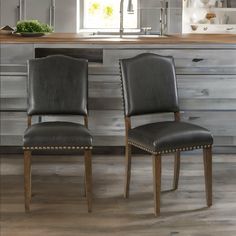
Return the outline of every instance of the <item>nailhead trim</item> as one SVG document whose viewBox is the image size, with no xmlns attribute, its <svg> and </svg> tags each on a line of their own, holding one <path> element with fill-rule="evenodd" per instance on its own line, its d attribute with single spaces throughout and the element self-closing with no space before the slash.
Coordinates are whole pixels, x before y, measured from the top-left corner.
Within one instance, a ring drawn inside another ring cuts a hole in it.
<svg viewBox="0 0 236 236">
<path fill-rule="evenodd" d="M 155 155 L 159 154 L 163 154 L 174 153 L 180 151 L 187 151 L 196 149 L 209 148 L 213 146 L 211 145 L 202 145 L 198 146 L 184 147 L 176 149 L 163 150 L 163 151 L 156 152 L 150 149 L 145 147 L 142 145 L 135 142 L 129 140 L 128 143 L 129 144 L 137 147 L 143 150 L 153 154 Z"/>
<path fill-rule="evenodd" d="M 94 148 L 91 146 L 45 146 L 41 147 L 35 146 L 33 147 L 23 147 L 23 150 L 80 150 L 78 149 L 90 150 Z"/>
<path fill-rule="evenodd" d="M 143 146 L 143 145 L 137 143 L 129 140 L 128 143 L 129 144 L 137 147 L 143 150 L 153 154 L 155 155 L 159 154 L 163 154 L 174 153 L 178 151 L 185 151 L 197 149 L 208 148 L 212 147 L 212 145 L 203 145 L 197 146 L 185 147 L 177 149 L 164 150 L 159 152 L 156 152 Z M 122 78 L 121 63 L 119 60 L 120 79 L 121 83 L 122 99 L 122 101 L 124 109 L 124 113 L 125 113 L 126 107 L 125 107 L 124 90 Z M 125 115 L 126 117 L 126 114 Z"/>
<path fill-rule="evenodd" d="M 120 82 L 122 97 L 122 103 L 124 110 L 123 108 L 124 112 L 124 116 L 126 116 L 126 110 L 125 101 L 124 94 L 123 79 L 121 67 L 121 60 L 119 60 L 119 66 L 120 78 Z"/>
</svg>

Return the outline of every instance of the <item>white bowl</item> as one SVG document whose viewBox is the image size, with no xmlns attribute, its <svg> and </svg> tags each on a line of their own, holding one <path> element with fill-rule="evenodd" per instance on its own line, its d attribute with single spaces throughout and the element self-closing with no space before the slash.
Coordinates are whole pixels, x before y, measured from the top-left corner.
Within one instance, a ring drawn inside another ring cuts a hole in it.
<svg viewBox="0 0 236 236">
<path fill-rule="evenodd" d="M 210 0 L 200 0 L 202 4 L 207 5 L 208 4 Z"/>
</svg>

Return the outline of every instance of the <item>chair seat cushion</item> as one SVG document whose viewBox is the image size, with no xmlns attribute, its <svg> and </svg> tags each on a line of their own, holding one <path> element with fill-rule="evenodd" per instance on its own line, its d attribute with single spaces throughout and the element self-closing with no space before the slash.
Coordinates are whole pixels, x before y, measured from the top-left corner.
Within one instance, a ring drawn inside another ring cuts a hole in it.
<svg viewBox="0 0 236 236">
<path fill-rule="evenodd" d="M 45 122 L 34 124 L 25 130 L 23 141 L 24 143 L 24 149 L 55 149 L 75 149 L 81 148 L 88 149 L 92 147 L 92 137 L 89 130 L 83 125 L 71 122 L 61 122 L 57 121 L 55 122 Z"/>
<path fill-rule="evenodd" d="M 129 130 L 128 137 L 129 143 L 133 145 L 155 154 L 165 153 L 169 153 L 184 150 L 188 150 L 205 147 L 209 146 L 213 144 L 213 138 L 210 132 L 206 129 L 199 126 L 188 123 L 182 122 L 169 121 L 163 122 L 153 123 L 137 127 Z"/>
</svg>

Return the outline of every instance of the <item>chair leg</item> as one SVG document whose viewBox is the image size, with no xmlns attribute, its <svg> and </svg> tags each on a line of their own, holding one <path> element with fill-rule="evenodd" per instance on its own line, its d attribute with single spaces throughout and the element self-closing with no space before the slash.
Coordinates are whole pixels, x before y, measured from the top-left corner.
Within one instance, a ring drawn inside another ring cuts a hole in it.
<svg viewBox="0 0 236 236">
<path fill-rule="evenodd" d="M 174 173 L 173 186 L 173 190 L 176 190 L 178 187 L 179 180 L 180 168 L 180 153 L 179 151 L 175 153 L 174 166 Z"/>
<path fill-rule="evenodd" d="M 152 159 L 153 159 L 153 177 L 154 195 L 154 211 L 156 216 L 159 216 L 160 214 L 160 202 L 161 184 L 161 155 L 154 155 Z"/>
<path fill-rule="evenodd" d="M 124 196 L 125 198 L 129 198 L 129 190 L 130 186 L 131 170 L 131 145 L 127 144 L 126 143 L 126 148 L 125 153 L 126 151 L 125 158 L 125 183 Z"/>
<path fill-rule="evenodd" d="M 24 151 L 24 188 L 25 206 L 25 211 L 28 212 L 30 211 L 31 192 L 31 152 L 29 151 Z"/>
<path fill-rule="evenodd" d="M 88 208 L 88 212 L 91 212 L 92 210 L 92 164 L 91 155 L 91 151 L 85 151 L 85 183 L 86 193 Z"/>
<path fill-rule="evenodd" d="M 85 195 L 83 195 L 86 199 L 86 167 L 84 170 L 84 181 L 83 179 L 84 183 L 84 190 L 83 194 Z M 86 161 L 86 152 L 84 152 L 84 164 Z"/>
<path fill-rule="evenodd" d="M 204 148 L 203 151 L 204 167 L 205 183 L 206 199 L 207 205 L 209 208 L 212 204 L 212 149 L 211 147 L 209 148 Z"/>
</svg>

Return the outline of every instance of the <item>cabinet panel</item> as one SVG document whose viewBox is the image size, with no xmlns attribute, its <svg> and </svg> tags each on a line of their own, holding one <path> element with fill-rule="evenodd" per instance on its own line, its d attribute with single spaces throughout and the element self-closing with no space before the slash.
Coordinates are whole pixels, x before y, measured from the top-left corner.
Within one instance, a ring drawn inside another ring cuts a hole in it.
<svg viewBox="0 0 236 236">
<path fill-rule="evenodd" d="M 236 67 L 234 66 L 229 66 L 221 67 L 217 66 L 199 67 L 197 65 L 193 65 L 193 67 L 187 67 L 183 66 L 181 67 L 177 67 L 176 70 L 177 75 L 204 75 L 202 76 L 211 75 L 235 75 L 236 73 Z M 119 63 L 107 66 L 103 65 L 101 66 L 93 65 L 89 65 L 89 74 L 91 75 L 98 76 L 96 75 L 105 76 L 117 76 L 117 79 L 120 75 Z"/>
<path fill-rule="evenodd" d="M 180 98 L 183 99 L 235 99 L 236 101 L 236 75 L 177 75 L 177 79 L 178 93 Z M 120 76 L 108 77 L 114 80 L 106 81 L 104 80 L 108 78 L 104 78 L 102 81 L 103 76 L 99 76 L 96 81 L 89 81 L 89 97 L 101 97 L 99 98 L 105 97 L 109 98 L 110 97 L 121 97 L 121 83 L 119 77 Z M 95 80 L 95 76 L 93 76 L 94 80 Z M 102 79 L 99 81 L 97 80 Z"/>
<path fill-rule="evenodd" d="M 76 8 L 78 0 L 56 0 L 55 15 L 55 31 L 58 32 L 70 33 L 78 31 L 77 30 L 77 8 Z"/>
<path fill-rule="evenodd" d="M 25 98 L 2 98 L 1 97 L 0 102 L 1 111 L 26 111 L 27 107 L 27 99 Z"/>
<path fill-rule="evenodd" d="M 0 84 L 1 82 L 0 89 L 0 98 L 26 98 L 27 94 L 26 87 L 26 76 L 0 76 Z"/>
<path fill-rule="evenodd" d="M 1 132 L 0 137 L 0 145 L 7 146 L 18 146 L 22 145 L 23 135 L 24 132 L 27 126 L 27 116 L 25 112 L 1 112 L 0 114 L 1 118 L 0 123 L 0 128 Z"/>
<path fill-rule="evenodd" d="M 182 9 L 180 8 L 171 8 L 169 11 L 169 19 L 168 32 L 169 34 L 180 33 L 182 32 L 182 23 L 181 25 L 182 19 Z"/>
<path fill-rule="evenodd" d="M 19 3 L 22 1 L 18 0 L 0 0 L 0 7 L 1 5 L 0 12 L 0 20 L 1 26 L 10 25 L 8 26 L 15 27 L 16 25 L 16 23 L 19 19 L 20 21 L 20 8 Z M 23 8 L 22 11 L 23 13 Z"/>
<path fill-rule="evenodd" d="M 29 20 L 36 19 L 43 23 L 50 24 L 50 14 L 51 0 L 25 0 L 26 4 L 26 19 Z"/>
<path fill-rule="evenodd" d="M 141 27 L 151 27 L 151 30 L 154 32 L 160 32 L 160 26 L 159 22 L 160 16 L 160 8 L 154 7 L 153 8 L 151 7 L 147 8 L 145 7 L 140 9 L 140 21 Z"/>
<path fill-rule="evenodd" d="M 206 98 L 213 99 L 235 99 L 236 101 L 236 75 L 179 75 L 177 76 L 178 80 L 177 82 L 178 84 L 178 90 L 180 98 L 185 99 L 189 98 L 196 99 L 208 99 Z"/>
<path fill-rule="evenodd" d="M 121 98 L 122 93 L 121 92 L 121 83 L 119 82 L 90 82 L 89 85 L 89 97 L 92 98 L 117 98 L 115 97 Z"/>
<path fill-rule="evenodd" d="M 22 135 L 25 130 L 27 126 L 27 116 L 26 112 L 1 112 L 1 135 Z"/>
<path fill-rule="evenodd" d="M 178 50 L 163 49 L 157 50 L 159 49 L 131 50 L 115 50 L 104 50 L 104 65 L 118 65 L 119 59 L 132 57 L 142 53 L 154 53 L 165 56 L 173 56 L 175 60 L 176 67 L 193 68 L 191 67 L 199 68 L 199 71 L 201 71 L 201 68 L 212 67 L 220 67 L 231 68 L 229 67 L 235 68 L 236 60 L 236 50 L 220 50 L 194 49 L 181 49 L 183 50 L 177 49 Z"/>
<path fill-rule="evenodd" d="M 180 108 L 183 110 L 232 110 L 236 109 L 236 96 L 235 92 L 236 88 L 236 75 L 177 75 L 177 83 L 178 91 L 180 102 Z M 104 76 L 104 80 L 102 74 L 97 77 L 97 79 L 95 75 L 90 76 L 89 89 L 89 109 L 100 110 L 98 109 L 105 110 L 109 109 L 118 110 L 123 110 L 122 100 L 121 87 L 119 76 Z M 107 82 L 108 77 L 110 81 Z"/>
<path fill-rule="evenodd" d="M 27 62 L 27 60 L 34 58 L 34 48 L 33 44 L 1 44 L 0 56 L 1 58 L 1 64 L 26 64 Z"/>
<path fill-rule="evenodd" d="M 1 65 L 0 63 L 0 75 L 6 75 L 4 76 L 13 75 L 17 76 L 18 75 L 23 76 L 25 75 L 26 77 L 27 71 L 27 65 L 24 64 L 20 65 L 21 64 L 17 65 L 12 64 L 14 65 L 9 64 L 7 65 Z"/>
<path fill-rule="evenodd" d="M 93 110 L 89 112 L 89 127 L 94 137 L 94 145 L 99 146 L 101 145 L 108 146 L 124 145 L 124 138 L 125 132 L 123 111 L 119 111 L 109 110 L 103 111 Z M 215 140 L 215 144 L 218 145 L 222 142 L 226 145 L 231 145 L 234 141 L 236 137 L 236 128 L 234 128 L 234 124 L 236 119 L 236 111 L 227 112 L 217 111 L 218 112 L 204 111 L 186 111 L 181 113 L 181 120 L 187 122 L 194 124 L 203 126 L 207 128 L 211 131 L 214 136 Z M 167 120 L 173 120 L 173 114 L 153 114 L 151 115 L 146 115 L 134 117 L 132 119 L 132 127 L 134 127 L 145 124 L 150 123 Z M 82 122 L 81 118 L 73 116 L 74 117 L 67 117 L 45 117 L 44 120 L 47 121 L 51 121 L 58 120 L 63 121 Z M 229 143 L 225 142 L 229 139 Z"/>
</svg>

